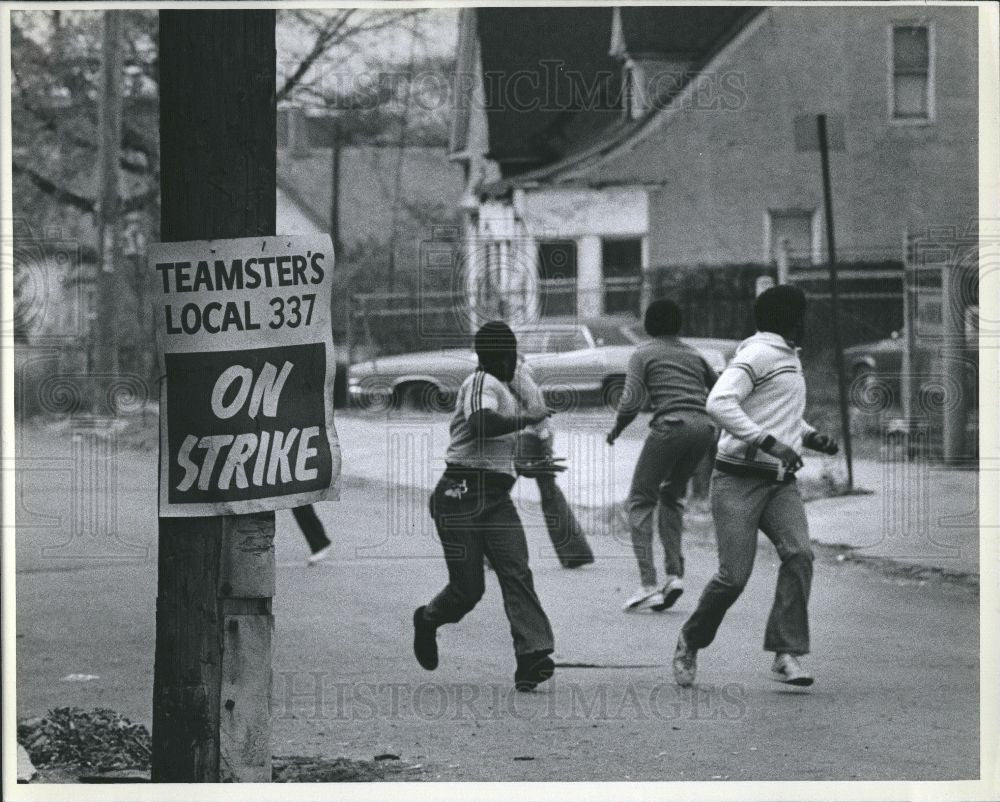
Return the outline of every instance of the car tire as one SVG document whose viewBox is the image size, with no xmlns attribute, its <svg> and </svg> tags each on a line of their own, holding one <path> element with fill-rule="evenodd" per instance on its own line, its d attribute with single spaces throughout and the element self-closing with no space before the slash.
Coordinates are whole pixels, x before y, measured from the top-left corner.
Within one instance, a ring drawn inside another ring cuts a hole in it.
<svg viewBox="0 0 1000 802">
<path fill-rule="evenodd" d="M 625 376 L 610 376 L 605 378 L 602 384 L 601 399 L 603 405 L 613 410 L 616 410 L 624 393 L 625 383 Z"/>
<path fill-rule="evenodd" d="M 850 377 L 850 384 L 856 386 L 859 392 L 865 392 L 871 384 L 875 381 L 876 377 L 874 369 L 868 364 L 862 363 L 853 366 Z"/>
<path fill-rule="evenodd" d="M 440 412 L 449 411 L 448 394 L 432 383 L 426 382 L 416 382 L 404 385 L 396 390 L 396 408 L 402 410 L 413 412 Z"/>
<path fill-rule="evenodd" d="M 386 412 L 393 406 L 394 394 L 392 388 L 385 381 L 375 378 L 364 380 L 361 385 L 361 392 L 355 401 L 355 405 L 360 409 L 366 412 L 379 413 Z"/>
<path fill-rule="evenodd" d="M 865 363 L 861 363 L 852 366 L 848 388 L 849 404 L 863 414 L 872 414 L 881 413 L 887 410 L 892 406 L 896 392 L 884 379 L 879 377 L 871 366 Z"/>
</svg>

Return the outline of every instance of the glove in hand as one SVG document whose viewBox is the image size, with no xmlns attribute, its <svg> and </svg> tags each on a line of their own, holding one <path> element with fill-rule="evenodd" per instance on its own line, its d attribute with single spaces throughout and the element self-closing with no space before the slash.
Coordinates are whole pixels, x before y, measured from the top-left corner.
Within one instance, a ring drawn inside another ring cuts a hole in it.
<svg viewBox="0 0 1000 802">
<path fill-rule="evenodd" d="M 808 448 L 828 455 L 836 455 L 839 451 L 839 446 L 835 439 L 828 435 L 817 432 L 809 432 L 803 439 L 803 445 Z"/>
<path fill-rule="evenodd" d="M 565 458 L 559 457 L 547 457 L 545 458 L 526 460 L 519 460 L 515 462 L 515 468 L 518 474 L 527 478 L 536 478 L 542 476 L 553 476 L 566 470 L 567 466 L 564 464 Z"/>
</svg>

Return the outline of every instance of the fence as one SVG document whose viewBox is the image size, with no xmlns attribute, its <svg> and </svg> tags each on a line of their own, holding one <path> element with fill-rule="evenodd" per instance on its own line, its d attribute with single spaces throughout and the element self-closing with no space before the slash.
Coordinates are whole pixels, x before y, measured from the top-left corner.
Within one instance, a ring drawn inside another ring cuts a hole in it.
<svg viewBox="0 0 1000 802">
<path fill-rule="evenodd" d="M 732 264 L 728 265 L 674 265 L 653 267 L 637 277 L 608 279 L 599 287 L 581 288 L 574 279 L 547 280 L 506 292 L 482 286 L 470 292 L 463 290 L 354 294 L 347 320 L 348 351 L 352 360 L 375 355 L 386 355 L 466 344 L 476 323 L 496 316 L 517 323 L 606 315 L 639 317 L 642 307 L 654 298 L 671 297 L 684 311 L 685 333 L 692 336 L 741 339 L 753 333 L 752 304 L 759 276 L 775 277 L 775 266 L 762 264 Z M 901 262 L 848 262 L 840 266 L 840 319 L 844 346 L 886 338 L 903 327 Z M 810 298 L 805 354 L 821 352 L 830 343 L 833 324 L 827 269 L 823 268 L 794 269 L 791 278 Z"/>
<path fill-rule="evenodd" d="M 485 318 L 503 318 L 513 323 L 584 318 L 594 314 L 638 317 L 642 307 L 655 298 L 670 297 L 680 305 L 684 314 L 684 331 L 688 336 L 742 339 L 754 332 L 752 304 L 760 276 L 776 277 L 776 265 L 754 264 L 654 266 L 638 277 L 612 279 L 595 288 L 581 288 L 574 279 L 547 280 L 502 293 L 485 286 L 473 292 L 440 292 L 355 295 L 351 304 L 349 350 L 353 359 L 446 347 L 469 347 L 471 331 Z M 859 426 L 877 432 L 902 415 L 898 348 L 891 344 L 904 330 L 902 261 L 893 259 L 858 259 L 838 263 L 839 306 L 837 323 L 843 348 L 872 343 L 863 356 L 874 355 L 887 374 L 879 378 L 877 404 L 865 397 L 858 380 L 864 372 L 862 354 L 849 352 L 845 367 Z M 810 414 L 833 429 L 837 427 L 837 382 L 832 380 L 835 362 L 832 346 L 834 323 L 828 268 L 820 266 L 792 266 L 788 279 L 804 290 L 809 301 L 802 355 L 810 390 Z M 921 403 L 934 433 L 942 432 L 941 418 L 955 391 L 943 377 L 938 345 L 928 345 L 921 370 L 925 381 Z M 971 340 L 961 358 L 971 366 L 958 392 L 966 398 L 974 431 L 976 399 L 976 352 Z M 934 299 L 934 287 L 925 286 L 925 298 Z M 975 450 L 974 432 L 967 438 L 970 452 Z"/>
</svg>

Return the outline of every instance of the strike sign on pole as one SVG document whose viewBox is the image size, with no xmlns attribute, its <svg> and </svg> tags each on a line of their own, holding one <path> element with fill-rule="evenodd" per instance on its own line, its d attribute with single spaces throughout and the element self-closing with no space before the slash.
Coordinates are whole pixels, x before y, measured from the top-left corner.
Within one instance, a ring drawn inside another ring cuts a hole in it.
<svg viewBox="0 0 1000 802">
<path fill-rule="evenodd" d="M 247 238 L 152 244 L 148 256 L 155 286 L 155 319 L 161 374 L 171 378 L 161 390 L 159 505 L 161 517 L 245 514 L 282 509 L 337 498 L 340 452 L 333 419 L 334 360 L 330 314 L 334 251 L 327 235 Z"/>
</svg>

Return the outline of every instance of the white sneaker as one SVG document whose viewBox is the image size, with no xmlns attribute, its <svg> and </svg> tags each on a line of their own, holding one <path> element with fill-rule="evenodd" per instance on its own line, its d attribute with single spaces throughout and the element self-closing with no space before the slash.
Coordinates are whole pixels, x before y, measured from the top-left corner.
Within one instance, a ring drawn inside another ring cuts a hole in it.
<svg viewBox="0 0 1000 802">
<path fill-rule="evenodd" d="M 776 680 L 791 685 L 803 687 L 811 686 L 814 682 L 814 678 L 802 668 L 796 656 L 785 653 L 776 653 L 772 668 L 772 677 Z"/>
<path fill-rule="evenodd" d="M 662 601 L 656 604 L 650 605 L 651 609 L 659 612 L 668 609 L 674 605 L 677 600 L 683 593 L 684 589 L 683 581 L 680 577 L 669 575 L 661 591 Z"/>
<path fill-rule="evenodd" d="M 332 543 L 310 555 L 307 561 L 307 566 L 313 566 L 329 557 L 332 549 Z"/>
<path fill-rule="evenodd" d="M 628 598 L 623 606 L 623 611 L 628 612 L 650 608 L 654 605 L 663 603 L 663 596 L 659 588 L 652 586 L 642 586 Z"/>
</svg>

